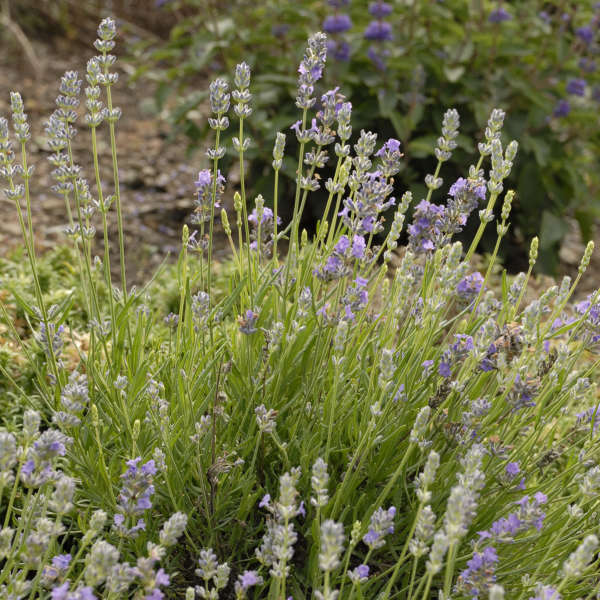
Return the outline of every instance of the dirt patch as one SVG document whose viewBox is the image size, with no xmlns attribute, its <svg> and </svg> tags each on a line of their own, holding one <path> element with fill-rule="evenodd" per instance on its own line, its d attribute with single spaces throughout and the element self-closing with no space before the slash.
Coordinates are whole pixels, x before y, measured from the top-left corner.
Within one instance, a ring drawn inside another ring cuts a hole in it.
<svg viewBox="0 0 600 600">
<path fill-rule="evenodd" d="M 143 282 L 166 257 L 179 251 L 182 225 L 193 209 L 194 183 L 199 169 L 207 166 L 199 150 L 194 159 L 186 157 L 187 139 L 169 138 L 171 131 L 150 109 L 153 91 L 146 81 L 131 86 L 127 80 L 126 65 L 120 65 L 120 80 L 113 90 L 113 104 L 122 108 L 123 116 L 117 124 L 118 163 L 124 220 L 128 278 L 131 284 Z M 37 247 L 41 251 L 65 240 L 63 230 L 67 222 L 64 199 L 50 190 L 54 182 L 50 174 L 53 166 L 46 160 L 50 153 L 45 139 L 44 124 L 54 109 L 60 78 L 66 70 L 78 70 L 82 79 L 87 60 L 95 54 L 94 50 L 58 38 L 42 41 L 31 41 L 40 63 L 40 77 L 36 79 L 33 67 L 25 58 L 16 43 L 6 37 L 0 39 L 2 50 L 0 54 L 0 115 L 10 117 L 10 91 L 18 91 L 22 94 L 31 127 L 32 136 L 28 144 L 28 163 L 36 167 L 31 183 L 32 208 Z M 4 253 L 22 242 L 15 206 L 0 193 L 3 217 L 0 221 L 0 252 Z M 81 166 L 90 186 L 92 196 L 96 193 L 89 132 L 81 115 L 74 144 L 75 160 Z M 104 124 L 99 132 L 100 167 L 104 194 L 112 193 L 112 161 L 108 129 Z M 115 211 L 110 212 L 111 251 L 118 250 Z M 98 217 L 95 223 L 98 230 L 95 252 L 102 255 L 101 224 Z M 225 243 L 217 231 L 216 252 L 217 257 L 225 252 Z M 118 258 L 111 263 L 117 266 Z"/>
</svg>

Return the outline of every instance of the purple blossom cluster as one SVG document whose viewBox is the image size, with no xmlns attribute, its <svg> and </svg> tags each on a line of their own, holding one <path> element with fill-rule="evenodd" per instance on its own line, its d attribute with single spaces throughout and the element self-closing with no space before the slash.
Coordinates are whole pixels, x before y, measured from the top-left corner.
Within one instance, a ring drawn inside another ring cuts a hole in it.
<svg viewBox="0 0 600 600">
<path fill-rule="evenodd" d="M 199 172 L 197 181 L 195 183 L 197 194 L 194 202 L 195 206 L 194 212 L 191 219 L 192 223 L 199 224 L 210 221 L 211 214 L 214 214 L 214 210 L 220 208 L 220 199 L 224 191 L 225 179 L 221 174 L 220 169 L 217 173 L 217 177 L 214 203 L 213 207 L 213 172 L 209 169 L 205 169 Z"/>
<path fill-rule="evenodd" d="M 141 515 L 152 506 L 151 497 L 154 493 L 153 477 L 157 471 L 154 460 L 152 459 L 140 466 L 141 457 L 137 457 L 126 462 L 127 470 L 121 475 L 122 486 L 117 499 L 117 513 L 114 517 L 114 527 L 120 534 L 135 537 L 139 531 L 145 529 L 145 522 L 143 518 L 139 518 L 136 524 L 127 529 L 128 522 Z"/>
<path fill-rule="evenodd" d="M 450 187 L 449 196 L 443 217 L 443 231 L 446 236 L 461 232 L 469 216 L 472 212 L 478 206 L 480 201 L 484 201 L 486 197 L 486 183 L 480 173 L 477 177 L 465 179 L 461 177 Z"/>
<path fill-rule="evenodd" d="M 579 302 L 575 306 L 575 313 L 579 316 L 581 332 L 579 336 L 589 348 L 597 347 L 600 341 L 600 302 L 592 303 L 594 299 L 591 294 L 587 299 Z"/>
<path fill-rule="evenodd" d="M 366 251 L 366 243 L 364 237 L 360 235 L 354 235 L 351 240 L 347 235 L 342 235 L 334 247 L 332 252 L 321 267 L 317 267 L 313 272 L 318 278 L 325 281 L 329 281 L 341 278 L 347 276 L 351 271 L 352 264 L 365 259 Z"/>
<path fill-rule="evenodd" d="M 392 6 L 382 0 L 378 0 L 369 4 L 369 12 L 374 18 L 367 26 L 364 32 L 365 39 L 373 42 L 368 49 L 367 55 L 379 71 L 386 71 L 386 62 L 390 52 L 385 42 L 389 42 L 393 41 L 392 25 L 384 19 L 392 13 Z"/>
<path fill-rule="evenodd" d="M 519 374 L 517 374 L 512 388 L 507 398 L 508 402 L 512 404 L 514 410 L 516 411 L 526 407 L 531 407 L 535 406 L 534 398 L 539 390 L 540 382 L 538 378 L 530 377 L 529 376 L 523 377 Z"/>
<path fill-rule="evenodd" d="M 334 9 L 334 13 L 326 17 L 322 25 L 322 29 L 328 34 L 327 45 L 328 56 L 339 61 L 347 61 L 350 57 L 350 46 L 347 40 L 343 34 L 352 28 L 353 25 L 350 16 L 346 13 L 339 10 L 350 2 L 339 2 L 334 0 L 333 2 L 328 2 L 330 6 Z"/>
<path fill-rule="evenodd" d="M 396 512 L 396 508 L 392 505 L 389 509 L 385 510 L 381 507 L 376 510 L 371 517 L 368 531 L 362 538 L 363 542 L 372 550 L 380 548 L 385 545 L 385 536 L 394 533 L 394 520 Z M 368 574 L 368 569 L 366 573 Z"/>
<path fill-rule="evenodd" d="M 368 292 L 366 288 L 368 281 L 361 277 L 357 277 L 354 281 L 354 285 L 348 288 L 342 299 L 342 303 L 344 308 L 344 319 L 348 321 L 354 321 L 356 312 L 363 310 L 368 305 Z"/>
<path fill-rule="evenodd" d="M 445 378 L 449 378 L 451 375 L 452 367 L 458 363 L 463 361 L 474 348 L 474 344 L 472 336 L 463 334 L 455 334 L 455 342 L 447 349 L 444 352 L 438 367 L 438 371 L 439 375 Z"/>
<path fill-rule="evenodd" d="M 86 375 L 74 371 L 69 377 L 69 381 L 63 388 L 61 395 L 61 411 L 57 411 L 53 416 L 53 421 L 64 426 L 78 426 L 81 422 L 81 417 L 89 402 L 89 393 L 87 379 Z"/>
<path fill-rule="evenodd" d="M 96 600 L 96 598 L 91 587 L 87 586 L 78 586 L 73 592 L 69 591 L 70 586 L 70 582 L 66 582 L 53 588 L 51 592 L 51 600 Z"/>
<path fill-rule="evenodd" d="M 238 323 L 240 332 L 246 335 L 250 335 L 257 332 L 256 324 L 258 320 L 259 316 L 259 312 L 248 309 L 243 316 L 238 317 Z"/>
<path fill-rule="evenodd" d="M 315 99 L 313 96 L 315 83 L 322 77 L 324 67 L 327 55 L 326 40 L 326 35 L 322 33 L 318 33 L 311 36 L 308 41 L 308 45 L 304 56 L 298 68 L 298 88 L 296 100 L 296 105 L 301 109 L 309 109 L 315 104 Z"/>
<path fill-rule="evenodd" d="M 484 281 L 484 279 L 480 272 L 476 271 L 466 276 L 460 280 L 456 288 L 457 294 L 460 300 L 466 304 L 470 304 L 479 294 Z"/>
<path fill-rule="evenodd" d="M 28 487 L 39 487 L 49 482 L 55 481 L 59 475 L 55 468 L 55 462 L 58 457 L 66 455 L 66 448 L 73 440 L 57 430 L 49 429 L 39 435 L 27 452 L 27 459 L 22 466 L 20 475 L 22 483 Z"/>
<path fill-rule="evenodd" d="M 527 495 L 515 503 L 518 507 L 517 511 L 510 513 L 507 517 L 503 517 L 492 523 L 489 529 L 478 532 L 481 540 L 489 540 L 493 543 L 508 543 L 513 541 L 516 536 L 534 527 L 538 532 L 542 529 L 545 516 L 542 507 L 547 503 L 547 496 L 541 492 L 538 492 L 531 498 Z"/>
<path fill-rule="evenodd" d="M 383 218 L 380 214 L 395 204 L 395 197 L 389 197 L 393 190 L 393 186 L 389 183 L 382 170 L 377 170 L 370 173 L 366 173 L 354 196 L 347 196 L 344 201 L 344 207 L 340 214 L 345 224 L 354 235 L 376 234 L 383 230 Z"/>
<path fill-rule="evenodd" d="M 498 561 L 498 556 L 494 546 L 488 546 L 481 552 L 475 551 L 472 557 L 467 563 L 467 568 L 462 571 L 458 578 L 456 586 L 456 591 L 468 594 L 471 598 L 476 599 L 482 595 L 486 596 L 490 588 L 496 581 L 495 570 L 495 566 Z"/>
<path fill-rule="evenodd" d="M 538 532 L 542 529 L 545 516 L 542 507 L 547 503 L 547 496 L 541 492 L 537 492 L 531 500 L 527 495 L 515 503 L 519 507 L 516 511 L 492 523 L 490 529 L 479 532 L 480 542 L 487 542 L 491 544 L 480 550 L 475 550 L 465 569 L 459 575 L 456 586 L 456 591 L 464 593 L 475 599 L 481 596 L 487 597 L 490 587 L 496 582 L 495 571 L 495 566 L 498 562 L 498 557 L 496 549 L 492 544 L 513 542 L 516 536 L 534 527 Z M 514 477 L 519 471 L 517 463 L 508 463 Z"/>
<path fill-rule="evenodd" d="M 274 225 L 274 214 L 271 208 L 265 206 L 257 198 L 256 206 L 248 216 L 248 220 L 252 227 L 250 248 L 253 250 L 258 250 L 260 240 L 260 254 L 269 257 L 273 243 Z M 278 215 L 277 220 L 277 225 L 281 224 L 281 219 Z"/>
<path fill-rule="evenodd" d="M 596 71 L 596 62 L 594 58 L 598 53 L 598 46 L 596 42 L 598 28 L 600 24 L 600 17 L 598 13 L 598 8 L 594 7 L 596 13 L 588 23 L 572 28 L 578 44 L 573 45 L 575 52 L 581 53 L 577 62 L 582 76 L 570 78 L 567 82 L 565 88 L 567 94 L 578 97 L 584 97 L 588 83 L 584 77 Z M 565 98 L 560 98 L 553 111 L 553 118 L 564 118 L 570 114 L 572 107 L 571 102 Z M 571 17 L 568 13 L 563 13 L 562 18 L 561 29 L 565 29 L 570 25 Z M 594 101 L 600 102 L 600 94 L 594 86 L 591 96 Z M 550 25 L 552 18 L 546 13 L 540 13 L 540 18 Z"/>
<path fill-rule="evenodd" d="M 417 254 L 428 254 L 434 251 L 441 241 L 442 235 L 445 212 L 445 207 L 433 204 L 424 199 L 415 208 L 413 216 L 413 222 L 407 228 L 409 240 L 409 247 L 411 251 Z"/>
<path fill-rule="evenodd" d="M 390 138 L 382 147 L 380 150 L 375 153 L 375 156 L 381 159 L 381 166 L 380 168 L 385 178 L 389 178 L 392 177 L 398 173 L 400 169 L 400 162 L 403 155 L 400 150 L 400 142 L 394 138 Z"/>
<path fill-rule="evenodd" d="M 507 21 L 512 20 L 512 17 L 508 11 L 501 5 L 499 5 L 490 13 L 488 19 L 490 23 L 499 24 Z"/>
<path fill-rule="evenodd" d="M 581 78 L 574 78 L 569 80 L 566 87 L 566 90 L 569 94 L 581 97 L 585 95 L 586 83 L 585 79 Z"/>
<path fill-rule="evenodd" d="M 585 423 L 589 423 L 593 429 L 593 433 L 595 433 L 600 425 L 600 404 L 589 408 L 584 411 L 577 413 L 576 416 L 578 424 Z"/>
</svg>

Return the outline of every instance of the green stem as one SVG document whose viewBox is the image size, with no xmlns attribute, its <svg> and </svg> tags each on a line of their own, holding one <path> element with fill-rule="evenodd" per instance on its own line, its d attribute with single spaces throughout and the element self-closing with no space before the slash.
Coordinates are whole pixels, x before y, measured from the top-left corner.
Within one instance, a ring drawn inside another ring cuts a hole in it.
<svg viewBox="0 0 600 600">
<path fill-rule="evenodd" d="M 124 240 L 123 222 L 118 168 L 115 128 L 114 120 L 110 117 L 109 122 L 109 126 L 114 185 L 115 195 L 115 201 L 117 212 L 119 247 L 121 277 L 121 281 L 123 297 L 123 304 L 126 305 L 128 296 L 127 291 L 125 263 Z M 106 87 L 107 103 L 107 107 L 110 114 L 112 114 L 113 109 L 111 89 L 111 84 L 107 83 Z M 105 78 L 108 74 L 108 64 L 105 65 L 104 72 Z M 102 53 L 106 58 L 106 50 Z"/>
<path fill-rule="evenodd" d="M 252 306 L 254 302 L 253 285 L 252 268 L 250 246 L 249 228 L 248 219 L 246 199 L 245 184 L 244 156 L 243 143 L 243 127 L 244 119 L 240 117 L 239 124 L 239 142 L 240 146 L 239 154 L 240 176 L 240 185 L 242 208 L 242 212 L 245 230 L 247 255 L 249 274 L 248 282 L 249 282 L 251 302 Z M 260 244 L 260 240 L 257 240 L 257 244 Z"/>
</svg>

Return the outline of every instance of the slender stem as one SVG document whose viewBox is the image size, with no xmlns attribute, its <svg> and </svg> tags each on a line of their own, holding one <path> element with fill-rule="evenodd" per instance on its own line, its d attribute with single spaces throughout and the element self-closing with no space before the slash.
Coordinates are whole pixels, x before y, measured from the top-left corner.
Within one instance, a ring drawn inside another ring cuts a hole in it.
<svg viewBox="0 0 600 600">
<path fill-rule="evenodd" d="M 22 159 L 22 163 L 26 204 L 28 212 L 29 230 L 32 233 L 29 236 L 20 204 L 19 199 L 15 197 L 15 203 L 17 210 L 19 224 L 25 244 L 27 254 L 33 278 L 36 297 L 42 317 L 43 322 L 48 336 L 50 336 L 49 322 L 48 315 L 43 296 L 39 280 L 34 246 L 34 242 L 32 230 L 32 219 L 30 209 L 29 177 L 26 156 L 26 149 L 24 141 L 21 146 Z M 59 371 L 57 362 L 51 340 L 49 340 L 48 349 L 52 370 L 58 384 L 59 379 Z M 14 192 L 16 188 L 12 176 L 8 178 L 10 190 Z M 55 400 L 58 405 L 60 394 L 59 386 L 56 386 Z"/>
<path fill-rule="evenodd" d="M 111 328 L 116 327 L 116 317 L 112 289 L 109 244 L 107 216 L 107 209 L 104 203 L 102 184 L 99 167 L 96 126 L 91 126 L 92 150 L 97 193 L 103 225 L 104 260 L 103 262 L 105 282 L 108 297 L 111 316 Z M 112 344 L 113 357 L 114 359 L 115 344 Z"/>
<path fill-rule="evenodd" d="M 434 179 L 437 179 L 439 175 L 440 169 L 441 171 L 442 161 L 438 161 L 435 172 L 434 173 Z M 431 198 L 433 192 L 433 188 L 429 188 L 427 194 L 426 201 L 429 202 Z"/>
<path fill-rule="evenodd" d="M 215 156 L 213 160 L 212 198 L 211 201 L 211 211 L 209 225 L 209 237 L 207 275 L 207 290 L 210 296 L 212 288 L 212 261 L 213 239 L 214 218 L 217 189 L 218 163 L 219 159 L 216 155 L 218 153 L 220 140 L 220 129 L 217 129 L 215 139 Z M 212 341 L 212 325 L 211 327 L 211 343 Z M 220 112 L 217 117 L 219 120 L 221 116 Z"/>
<path fill-rule="evenodd" d="M 113 172 L 114 187 L 115 195 L 115 201 L 117 212 L 118 228 L 121 280 L 123 298 L 123 303 L 125 306 L 128 297 L 126 279 L 123 224 L 122 211 L 119 180 L 115 128 L 115 122 L 111 116 L 109 119 L 109 126 Z M 108 112 L 112 115 L 113 109 L 111 89 L 111 84 L 107 83 L 106 87 L 107 103 Z M 108 74 L 108 65 L 106 65 L 104 71 L 106 77 Z M 106 50 L 102 54 L 106 57 Z"/>
<path fill-rule="evenodd" d="M 250 246 L 249 228 L 248 219 L 245 186 L 244 156 L 243 143 L 243 129 L 244 119 L 240 117 L 239 124 L 239 145 L 240 184 L 242 211 L 246 240 L 247 257 L 248 263 L 249 275 L 248 279 L 250 290 L 251 305 L 254 301 L 253 286 L 253 277 L 251 276 L 252 268 Z M 260 244 L 259 239 L 256 243 Z"/>
<path fill-rule="evenodd" d="M 452 543 L 448 551 L 448 556 L 446 564 L 445 574 L 444 581 L 444 597 L 449 598 L 450 591 L 454 569 L 454 564 L 457 550 L 456 543 Z"/>
<path fill-rule="evenodd" d="M 465 258 L 465 262 L 469 262 L 477 247 L 480 241 L 485 229 L 487 222 L 484 220 L 482 220 L 469 248 Z M 486 214 L 492 211 L 495 203 L 499 193 L 493 193 L 490 197 L 488 204 L 485 211 Z"/>
<path fill-rule="evenodd" d="M 273 248 L 273 259 L 276 265 L 278 262 L 277 247 L 278 225 L 277 221 L 278 217 L 278 191 L 279 173 L 279 169 L 275 169 L 274 180 L 273 203 L 274 207 L 273 209 L 274 217 Z"/>
</svg>

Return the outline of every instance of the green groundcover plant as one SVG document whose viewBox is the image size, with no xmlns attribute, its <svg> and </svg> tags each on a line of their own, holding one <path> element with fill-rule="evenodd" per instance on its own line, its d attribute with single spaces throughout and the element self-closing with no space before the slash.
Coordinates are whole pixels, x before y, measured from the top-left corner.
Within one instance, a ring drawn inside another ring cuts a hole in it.
<svg viewBox="0 0 600 600">
<path fill-rule="evenodd" d="M 564 215 L 576 217 L 586 238 L 590 237 L 592 224 L 598 216 L 598 157 L 600 146 L 597 119 L 600 84 L 598 67 L 600 4 L 591 0 L 572 2 L 537 0 L 506 2 L 475 0 L 420 1 L 412 0 L 381 1 L 317 0 L 298 2 L 267 0 L 221 4 L 206 0 L 173 0 L 157 3 L 178 19 L 167 42 L 141 40 L 136 47 L 141 59 L 139 71 L 159 82 L 155 99 L 177 129 L 186 132 L 194 144 L 200 143 L 207 131 L 198 124 L 197 114 L 207 98 L 193 83 L 199 74 L 230 67 L 242 60 L 258 71 L 255 81 L 255 106 L 258 113 L 248 133 L 261 142 L 247 152 L 255 164 L 252 188 L 261 193 L 271 184 L 266 146 L 273 129 L 284 130 L 296 120 L 289 98 L 293 96 L 297 49 L 308 34 L 321 28 L 328 34 L 328 67 L 320 91 L 340 86 L 355 108 L 355 125 L 400 139 L 409 162 L 403 163 L 397 176 L 403 185 L 416 191 L 435 164 L 433 149 L 438 125 L 447 106 L 454 106 L 461 114 L 461 133 L 457 138 L 458 147 L 445 169 L 457 179 L 475 149 L 473 142 L 485 128 L 490 109 L 498 106 L 511 115 L 503 136 L 521 141 L 520 157 L 507 183 L 517 192 L 513 213 L 512 241 L 504 249 L 508 264 L 517 269 L 528 238 L 540 234 L 539 267 L 551 273 L 556 267 L 560 241 L 568 230 Z M 285 206 L 293 195 L 294 165 L 283 163 Z M 494 236 L 485 236 L 483 242 L 491 252 Z M 323 205 L 310 212 L 316 221 Z"/>
<path fill-rule="evenodd" d="M 207 153 L 210 167 L 198 172 L 194 233 L 184 226 L 181 252 L 170 282 L 162 276 L 141 289 L 127 288 L 116 138 L 119 109 L 112 104 L 115 22 L 106 18 L 98 28 L 97 55 L 86 64 L 85 116 L 95 168 L 91 187 L 72 153 L 82 82 L 74 71 L 62 77 L 56 109 L 46 124 L 58 194 L 64 195 L 72 245 L 70 271 L 48 279 L 48 261 L 35 255 L 26 143 L 31 133 L 20 94 L 11 94 L 13 133 L 6 119 L 0 119 L 0 161 L 8 198 L 15 202 L 33 289 L 21 290 L 23 267 L 7 264 L 1 306 L 3 343 L 32 375 L 28 383 L 11 360 L 0 361 L 4 399 L 0 433 L 0 597 L 57 600 L 195 598 L 409 598 L 571 599 L 596 597 L 599 591 L 598 520 L 600 477 L 595 374 L 600 333 L 600 292 L 572 306 L 569 301 L 589 262 L 594 244 L 588 245 L 575 282 L 567 278 L 524 307 L 522 298 L 538 252 L 537 238 L 531 244 L 528 272 L 503 281 L 499 295 L 490 290 L 489 277 L 501 240 L 508 232 L 513 190 L 503 191 L 518 145 L 499 140 L 505 113 L 494 109 L 474 163 L 439 199 L 445 165 L 454 151 L 460 123 L 457 110 L 447 110 L 435 151 L 437 165 L 407 227 L 408 245 L 399 256 L 397 243 L 412 196 L 407 190 L 396 202 L 394 178 L 403 159 L 398 141 L 351 129 L 351 104 L 335 89 L 322 95 L 322 108 L 315 113 L 314 87 L 325 71 L 326 36 L 312 35 L 299 68 L 296 101 L 301 116 L 294 129 L 299 148 L 293 218 L 285 227 L 278 218 L 278 180 L 285 153 L 286 135 L 277 132 L 273 150 L 274 187 L 267 201 L 259 195 L 247 214 L 245 179 L 246 122 L 252 113 L 251 73 L 245 62 L 236 66 L 233 91 L 221 77 L 209 85 L 214 143 Z M 231 221 L 219 204 L 227 184 L 219 168 L 230 117 L 235 118 L 241 178 Z M 473 250 L 493 219 L 494 204 L 501 203 L 494 254 L 486 274 L 471 271 Z M 321 185 L 328 193 L 324 213 L 311 240 L 299 227 L 302 212 Z M 213 234 L 218 213 L 231 246 L 232 261 L 218 272 L 213 260 Z M 114 205 L 120 246 L 120 286 L 112 283 L 107 222 Z M 114 170 L 103 179 L 96 161 L 99 135 L 109 137 Z M 479 226 L 468 249 L 452 240 L 472 214 Z M 373 244 L 387 209 L 396 211 L 382 245 Z M 318 174 L 330 157 L 337 164 L 326 182 Z M 97 222 L 103 258 L 92 256 Z M 71 280 L 74 289 L 51 290 Z"/>
</svg>

